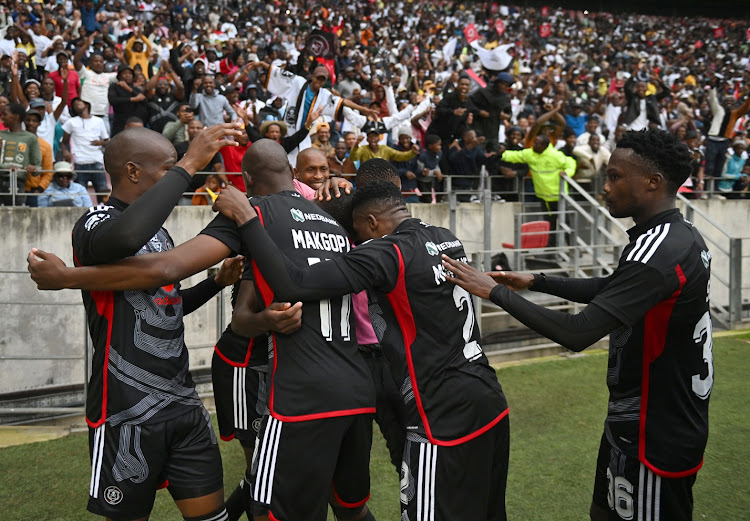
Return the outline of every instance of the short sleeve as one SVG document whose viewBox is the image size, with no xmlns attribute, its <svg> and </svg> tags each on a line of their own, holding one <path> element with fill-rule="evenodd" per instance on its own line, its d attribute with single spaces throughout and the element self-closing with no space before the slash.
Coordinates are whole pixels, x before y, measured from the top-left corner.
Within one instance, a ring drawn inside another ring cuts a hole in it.
<svg viewBox="0 0 750 521">
<path fill-rule="evenodd" d="M 74 127 L 72 119 L 74 118 L 70 118 L 62 125 L 63 131 L 68 134 L 71 134 L 74 128 Z"/>
<path fill-rule="evenodd" d="M 267 89 L 270 93 L 283 98 L 287 97 L 288 93 L 292 88 L 296 75 L 291 72 L 272 65 L 269 70 L 268 74 Z"/>
<path fill-rule="evenodd" d="M 234 254 L 240 253 L 242 244 L 239 232 L 235 222 L 219 213 L 200 233 L 217 239 L 231 249 Z"/>
</svg>

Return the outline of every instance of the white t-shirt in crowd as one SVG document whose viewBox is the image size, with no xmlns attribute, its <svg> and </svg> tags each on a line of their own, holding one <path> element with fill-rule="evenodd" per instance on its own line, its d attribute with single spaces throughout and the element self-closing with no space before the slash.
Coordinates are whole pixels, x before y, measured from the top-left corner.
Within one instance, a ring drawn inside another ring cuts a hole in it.
<svg viewBox="0 0 750 521">
<path fill-rule="evenodd" d="M 65 133 L 70 134 L 70 146 L 74 164 L 103 163 L 103 147 L 90 144 L 92 141 L 108 139 L 109 135 L 105 125 L 102 119 L 97 117 L 92 117 L 85 119 L 78 116 L 69 119 L 62 127 Z"/>
<path fill-rule="evenodd" d="M 96 73 L 90 69 L 83 67 L 78 73 L 82 84 L 80 96 L 82 100 L 89 102 L 91 105 L 91 114 L 97 116 L 108 116 L 110 105 L 108 99 L 108 94 L 109 84 L 117 82 L 117 72 L 105 73 Z"/>
</svg>

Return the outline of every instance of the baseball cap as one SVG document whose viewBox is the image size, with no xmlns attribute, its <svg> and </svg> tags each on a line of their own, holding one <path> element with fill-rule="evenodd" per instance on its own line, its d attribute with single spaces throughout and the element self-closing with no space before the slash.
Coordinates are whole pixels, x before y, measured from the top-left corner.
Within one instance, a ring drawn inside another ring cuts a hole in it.
<svg viewBox="0 0 750 521">
<path fill-rule="evenodd" d="M 511 84 L 513 83 L 513 78 L 509 73 L 505 72 L 501 72 L 496 76 L 497 81 L 506 83 Z"/>
<path fill-rule="evenodd" d="M 42 108 L 46 109 L 46 104 L 42 98 L 34 98 L 29 101 L 29 107 L 32 109 Z"/>
</svg>

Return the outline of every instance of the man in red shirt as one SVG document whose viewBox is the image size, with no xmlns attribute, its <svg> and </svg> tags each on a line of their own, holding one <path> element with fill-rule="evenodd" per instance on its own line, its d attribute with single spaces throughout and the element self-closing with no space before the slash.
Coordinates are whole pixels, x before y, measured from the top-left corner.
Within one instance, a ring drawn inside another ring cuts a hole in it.
<svg viewBox="0 0 750 521">
<path fill-rule="evenodd" d="M 243 134 L 235 138 L 239 145 L 235 147 L 225 147 L 220 151 L 222 157 L 229 182 L 243 192 L 247 192 L 242 175 L 242 169 L 241 165 L 243 156 L 250 145 L 247 133 L 243 131 Z M 231 148 L 234 150 L 226 150 Z"/>
<path fill-rule="evenodd" d="M 74 68 L 69 67 L 69 57 L 68 53 L 64 51 L 57 52 L 56 58 L 59 68 L 59 69 L 50 73 L 48 77 L 54 81 L 55 85 L 55 95 L 61 97 L 62 97 L 63 85 L 63 81 L 59 71 L 64 68 L 69 70 L 68 83 L 68 99 L 72 101 L 74 99 L 80 97 L 81 87 L 80 79 L 77 72 Z"/>
</svg>

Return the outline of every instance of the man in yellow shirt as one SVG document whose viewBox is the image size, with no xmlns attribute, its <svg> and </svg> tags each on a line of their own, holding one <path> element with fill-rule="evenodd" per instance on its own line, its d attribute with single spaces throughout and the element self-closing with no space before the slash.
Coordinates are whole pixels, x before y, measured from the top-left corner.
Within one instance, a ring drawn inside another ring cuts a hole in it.
<svg viewBox="0 0 750 521">
<path fill-rule="evenodd" d="M 140 65 L 141 71 L 148 80 L 150 76 L 149 72 L 149 60 L 151 48 L 151 44 L 149 40 L 142 34 L 132 36 L 126 43 L 125 52 L 128 64 L 135 71 L 136 66 Z"/>
<path fill-rule="evenodd" d="M 419 153 L 419 147 L 415 144 L 411 150 L 400 152 L 386 145 L 379 145 L 380 138 L 380 134 L 387 132 L 384 124 L 380 122 L 370 121 L 361 129 L 367 136 L 367 146 L 356 146 L 352 148 L 349 157 L 350 160 L 363 162 L 373 158 L 382 158 L 391 161 L 401 162 L 410 160 Z"/>
<path fill-rule="evenodd" d="M 41 194 L 49 185 L 53 176 L 53 153 L 52 146 L 46 141 L 38 136 L 37 130 L 41 123 L 43 118 L 43 113 L 39 111 L 44 109 L 34 104 L 40 100 L 36 99 L 31 102 L 31 107 L 26 113 L 24 119 L 24 124 L 27 132 L 37 135 L 42 160 L 42 166 L 41 171 L 35 173 L 39 175 L 26 175 L 25 188 L 27 193 Z M 31 207 L 38 207 L 38 196 L 27 196 L 27 205 Z"/>
<path fill-rule="evenodd" d="M 566 174 L 570 177 L 574 177 L 576 170 L 576 162 L 574 158 L 567 156 L 553 147 L 547 135 L 538 135 L 535 139 L 532 147 L 517 151 L 506 150 L 501 157 L 503 161 L 514 163 L 526 163 L 529 167 L 536 197 L 541 201 L 544 209 L 548 214 L 545 220 L 549 220 L 552 230 L 556 229 L 560 182 L 559 175 Z M 554 244 L 554 233 L 549 243 Z M 567 184 L 565 188 L 567 194 Z"/>
</svg>

